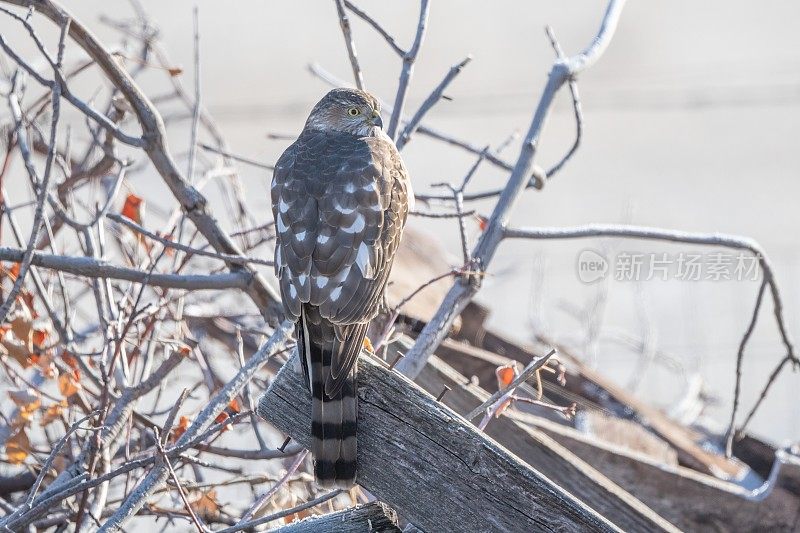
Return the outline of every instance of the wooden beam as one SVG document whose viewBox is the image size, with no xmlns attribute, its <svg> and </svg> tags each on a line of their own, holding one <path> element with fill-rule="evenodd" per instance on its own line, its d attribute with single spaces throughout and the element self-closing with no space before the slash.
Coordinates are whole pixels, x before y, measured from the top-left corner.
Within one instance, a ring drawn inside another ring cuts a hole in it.
<svg viewBox="0 0 800 533">
<path fill-rule="evenodd" d="M 400 374 L 369 358 L 362 357 L 359 364 L 358 482 L 368 491 L 397 510 L 403 516 L 424 531 L 621 531 L 617 527 L 535 470 Z M 295 368 L 297 357 L 293 357 L 278 374 L 258 404 L 258 414 L 305 447 L 310 445 L 310 396 Z"/>
<path fill-rule="evenodd" d="M 540 340 L 543 344 L 558 348 L 560 359 L 571 362 L 575 372 L 584 380 L 592 383 L 605 392 L 610 400 L 626 407 L 634 413 L 636 420 L 667 442 L 675 449 L 682 464 L 723 479 L 739 479 L 743 474 L 743 466 L 740 462 L 706 450 L 695 441 L 696 433 L 671 419 L 659 410 L 626 391 L 598 372 L 586 366 L 564 346 L 544 336 L 540 336 Z M 503 336 L 485 329 L 484 324 L 489 312 L 477 304 L 469 307 L 462 313 L 462 326 L 458 337 L 490 352 L 516 360 L 523 364 L 528 364 L 533 356 L 532 352 Z M 478 364 L 474 361 L 468 364 L 477 366 L 474 371 L 482 380 L 495 370 L 484 361 Z M 457 367 L 453 358 L 459 356 L 452 353 L 457 350 L 457 345 L 451 343 L 442 354 L 447 362 Z"/>
<path fill-rule="evenodd" d="M 327 514 L 307 518 L 270 531 L 276 533 L 362 533 L 366 532 L 377 533 L 400 533 L 401 529 L 397 525 L 397 515 L 392 509 L 380 502 L 373 502 L 367 504 Z"/>
<path fill-rule="evenodd" d="M 635 496 L 674 525 L 685 531 L 728 531 L 747 532 L 776 531 L 795 532 L 800 530 L 800 458 L 784 450 L 773 451 L 771 465 L 765 481 L 751 490 L 737 484 L 721 480 L 685 467 L 666 465 L 640 454 L 598 441 L 575 430 L 526 413 L 513 413 L 515 420 L 535 426 L 585 461 L 593 465 L 615 483 Z"/>
<path fill-rule="evenodd" d="M 675 532 L 680 531 L 640 501 L 611 481 L 597 470 L 541 431 L 536 429 L 520 426 L 508 417 L 502 416 L 489 422 L 486 428 L 486 433 L 534 468 L 623 530 L 628 531 L 666 531 Z M 437 394 L 447 385 L 450 389 L 441 401 L 460 414 L 466 414 L 489 398 L 489 393 L 477 386 L 472 384 L 454 369 L 436 357 L 432 357 L 423 371 L 416 379 L 416 383 L 432 394 Z"/>
</svg>

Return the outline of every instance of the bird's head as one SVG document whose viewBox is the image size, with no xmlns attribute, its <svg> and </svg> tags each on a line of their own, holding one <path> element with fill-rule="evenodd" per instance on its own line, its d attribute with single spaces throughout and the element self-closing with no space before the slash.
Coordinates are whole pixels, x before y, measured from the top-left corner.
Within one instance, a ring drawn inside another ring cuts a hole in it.
<svg viewBox="0 0 800 533">
<path fill-rule="evenodd" d="M 330 91 L 318 102 L 312 110 L 306 122 L 306 127 L 315 130 L 340 132 L 352 134 L 358 136 L 367 136 L 373 134 L 375 128 L 381 129 L 383 125 L 380 114 L 380 105 L 377 99 L 369 93 L 360 90 L 344 88 L 338 88 Z"/>
</svg>

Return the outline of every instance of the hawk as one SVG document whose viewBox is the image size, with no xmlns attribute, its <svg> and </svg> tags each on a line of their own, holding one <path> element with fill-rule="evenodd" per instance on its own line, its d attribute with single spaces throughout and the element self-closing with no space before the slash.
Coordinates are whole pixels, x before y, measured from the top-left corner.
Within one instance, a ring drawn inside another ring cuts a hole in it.
<svg viewBox="0 0 800 533">
<path fill-rule="evenodd" d="M 288 147 L 276 163 L 271 188 L 272 206 L 276 228 L 275 269 L 286 314 L 294 320 L 299 354 L 305 378 L 312 396 L 312 450 L 316 482 L 323 487 L 351 487 L 356 479 L 357 371 L 356 362 L 364 341 L 368 324 L 377 314 L 413 197 L 408 175 L 395 144 L 383 131 L 379 104 L 375 97 L 363 91 L 340 88 L 329 92 L 314 106 L 297 140 Z"/>
</svg>

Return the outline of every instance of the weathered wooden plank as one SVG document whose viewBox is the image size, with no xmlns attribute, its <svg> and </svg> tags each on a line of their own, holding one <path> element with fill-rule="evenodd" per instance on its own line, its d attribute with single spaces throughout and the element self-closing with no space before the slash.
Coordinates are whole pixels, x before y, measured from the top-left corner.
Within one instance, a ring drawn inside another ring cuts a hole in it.
<svg viewBox="0 0 800 533">
<path fill-rule="evenodd" d="M 367 532 L 382 533 L 400 533 L 401 529 L 397 525 L 397 515 L 391 508 L 380 502 L 373 502 L 367 504 L 319 516 L 310 517 L 279 528 L 268 530 L 277 533 L 363 533 Z"/>
<path fill-rule="evenodd" d="M 599 441 L 576 430 L 540 417 L 526 414 L 513 414 L 514 418 L 534 426 L 592 466 L 674 525 L 686 531 L 702 531 L 707 530 L 753 532 L 767 531 L 800 532 L 800 457 L 781 451 L 768 453 L 762 450 L 762 457 L 758 466 L 759 473 L 768 479 L 763 486 L 753 490 L 683 467 L 663 464 L 641 454 Z M 463 338 L 478 343 L 486 349 L 524 363 L 529 363 L 532 353 L 500 336 L 482 329 L 481 313 L 474 313 L 478 318 L 464 316 Z M 468 356 L 469 346 L 458 347 L 454 344 L 444 352 L 448 360 L 464 364 L 468 372 L 493 380 L 494 362 Z"/>
<path fill-rule="evenodd" d="M 774 455 L 768 478 L 761 487 L 752 490 L 685 467 L 665 465 L 639 454 L 592 439 L 571 428 L 529 414 L 517 414 L 516 418 L 533 424 L 575 454 L 593 465 L 610 479 L 682 530 L 693 531 L 780 532 L 800 532 L 800 457 L 780 450 Z"/>
<path fill-rule="evenodd" d="M 559 348 L 559 358 L 571 361 L 582 378 L 593 383 L 614 401 L 627 407 L 634 413 L 637 420 L 671 445 L 678 453 L 681 463 L 724 479 L 734 479 L 741 476 L 743 465 L 734 459 L 728 459 L 705 449 L 694 440 L 695 433 L 690 429 L 672 420 L 663 413 L 623 389 L 596 371 L 583 365 L 578 358 L 572 355 L 567 348 L 544 336 L 539 337 L 544 344 Z M 511 341 L 503 336 L 485 329 L 484 323 L 489 311 L 476 305 L 466 308 L 462 315 L 463 326 L 458 335 L 476 346 L 516 360 L 526 365 L 533 356 L 531 352 Z M 482 377 L 492 370 L 481 364 L 483 372 L 475 370 Z M 453 364 L 452 357 L 443 357 L 447 362 Z"/>
<path fill-rule="evenodd" d="M 372 360 L 362 357 L 359 363 L 359 416 L 358 439 L 359 483 L 380 500 L 387 503 L 422 530 L 433 532 L 448 531 L 620 531 L 617 527 L 525 463 L 404 377 Z M 294 357 L 278 374 L 259 403 L 258 414 L 304 446 L 310 445 L 310 397 L 296 370 Z"/>
<path fill-rule="evenodd" d="M 675 532 L 679 530 L 643 503 L 611 481 L 597 470 L 538 429 L 520 426 L 511 419 L 503 416 L 489 422 L 485 430 L 487 434 L 564 489 L 625 531 L 670 531 Z M 435 395 L 446 386 L 451 389 L 441 400 L 449 407 L 460 414 L 466 414 L 489 397 L 488 393 L 479 387 L 470 383 L 465 377 L 436 357 L 432 357 L 426 367 L 416 379 L 416 383 Z"/>
</svg>

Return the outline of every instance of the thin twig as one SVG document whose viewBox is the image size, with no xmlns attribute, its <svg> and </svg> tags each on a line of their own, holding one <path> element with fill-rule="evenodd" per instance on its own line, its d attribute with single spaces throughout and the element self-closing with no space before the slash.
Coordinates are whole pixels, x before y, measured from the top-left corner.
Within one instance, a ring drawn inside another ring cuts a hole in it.
<svg viewBox="0 0 800 533">
<path fill-rule="evenodd" d="M 193 34 L 194 56 L 194 104 L 192 112 L 192 116 L 188 162 L 187 179 L 189 183 L 193 183 L 195 178 L 196 156 L 201 105 L 201 72 L 200 49 L 199 18 L 199 8 L 196 4 L 193 9 Z"/>
<path fill-rule="evenodd" d="M 252 506 L 242 516 L 237 526 L 251 520 L 255 515 L 277 492 L 289 479 L 299 467 L 308 455 L 308 451 L 305 450 L 298 454 L 281 479 L 276 483 L 265 493 L 256 499 Z"/>
<path fill-rule="evenodd" d="M 401 150 L 409 141 L 411 137 L 417 129 L 425 115 L 442 99 L 444 92 L 450 84 L 455 78 L 472 59 L 470 54 L 464 59 L 450 68 L 447 74 L 426 99 L 417 111 L 407 123 L 397 138 L 396 143 L 398 150 Z"/>
<path fill-rule="evenodd" d="M 240 155 L 234 154 L 230 152 L 210 145 L 205 143 L 199 143 L 198 146 L 207 151 L 213 152 L 248 165 L 272 171 L 276 168 L 272 165 L 266 164 Z"/>
<path fill-rule="evenodd" d="M 412 45 L 408 52 L 403 55 L 403 64 L 389 124 L 386 132 L 389 137 L 396 140 L 398 129 L 402 115 L 408 88 L 413 72 L 415 62 L 424 38 L 427 24 L 429 9 L 429 0 L 420 0 L 420 11 L 416 34 Z"/>
<path fill-rule="evenodd" d="M 339 18 L 340 25 L 346 45 L 351 65 L 356 86 L 360 90 L 365 90 L 363 77 L 363 73 L 359 64 L 357 54 L 349 20 L 344 7 L 343 0 L 334 0 Z"/>
<path fill-rule="evenodd" d="M 544 366 L 551 357 L 556 353 L 556 349 L 552 349 L 545 355 L 535 359 L 529 363 L 526 367 L 506 388 L 498 390 L 493 394 L 484 402 L 469 413 L 465 418 L 470 421 L 490 407 L 501 404 L 513 394 L 517 387 L 532 377 L 540 368 Z"/>
<path fill-rule="evenodd" d="M 612 39 L 626 0 L 610 0 L 596 37 L 582 52 L 568 59 L 556 61 L 550 71 L 546 85 L 533 116 L 513 170 L 472 255 L 476 268 L 485 271 L 488 267 L 505 236 L 505 231 L 515 206 L 529 183 L 534 157 L 548 116 L 556 94 L 567 81 L 595 63 L 600 58 Z M 397 369 L 408 376 L 415 378 L 425 365 L 428 359 L 446 336 L 456 319 L 479 290 L 481 282 L 481 276 L 474 276 L 468 279 L 461 278 L 455 282 L 430 321 L 425 325 L 414 346 L 398 364 Z"/>
<path fill-rule="evenodd" d="M 119 279 L 159 287 L 189 290 L 218 290 L 235 288 L 245 290 L 251 282 L 251 274 L 245 271 L 203 275 L 193 274 L 170 274 L 152 273 L 140 270 L 113 265 L 101 260 L 90 257 L 79 257 L 44 254 L 34 251 L 30 256 L 30 265 L 90 278 Z M 0 247 L 0 260 L 21 263 L 25 256 L 25 250 L 4 247 Z"/>
<path fill-rule="evenodd" d="M 345 6 L 356 15 L 376 30 L 386 41 L 389 46 L 402 58 L 406 53 L 403 49 L 398 46 L 395 40 L 381 25 L 362 10 L 357 7 L 348 0 L 344 0 Z"/>
<path fill-rule="evenodd" d="M 195 255 L 217 259 L 230 263 L 236 263 L 245 264 L 249 263 L 270 266 L 274 265 L 274 261 L 255 258 L 251 258 L 244 256 L 236 256 L 212 252 L 184 245 L 151 232 L 135 222 L 119 214 L 110 213 L 105 216 L 110 219 L 122 224 L 139 233 L 165 246 L 165 247 L 183 251 L 188 254 Z"/>
<path fill-rule="evenodd" d="M 291 508 L 282 510 L 278 512 L 246 522 L 241 522 L 232 527 L 221 529 L 215 533 L 233 533 L 253 528 L 267 523 L 311 508 L 330 500 L 346 491 L 341 489 L 337 489 L 304 503 Z"/>
</svg>

